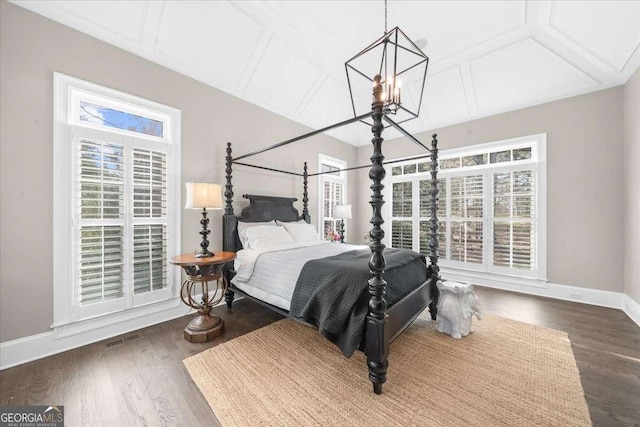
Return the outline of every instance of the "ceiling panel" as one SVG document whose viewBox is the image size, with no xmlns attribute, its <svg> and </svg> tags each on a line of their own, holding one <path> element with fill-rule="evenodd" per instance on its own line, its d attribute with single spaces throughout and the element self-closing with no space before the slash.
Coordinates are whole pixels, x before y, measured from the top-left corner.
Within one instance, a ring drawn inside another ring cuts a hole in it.
<svg viewBox="0 0 640 427">
<path fill-rule="evenodd" d="M 155 51 L 169 60 L 181 63 L 197 71 L 195 74 L 205 79 L 207 83 L 227 91 L 236 91 L 239 82 L 245 71 L 245 64 L 256 54 L 255 49 L 258 40 L 263 34 L 263 27 L 254 20 L 241 12 L 228 2 L 224 1 L 211 2 L 189 1 L 187 2 L 166 2 L 155 45 Z"/>
<path fill-rule="evenodd" d="M 288 1 L 270 1 L 265 3 L 278 20 L 270 21 L 274 24 L 285 23 L 288 27 L 288 36 L 294 34 L 293 41 L 288 37 L 288 41 L 295 45 L 300 46 L 313 58 L 322 59 L 322 66 L 331 70 L 331 74 L 335 77 L 344 77 L 344 63 L 374 40 L 383 35 L 384 23 L 384 9 L 380 6 L 379 1 Z M 275 30 L 283 37 L 287 33 L 276 26 Z"/>
<path fill-rule="evenodd" d="M 148 5 L 148 1 L 115 2 L 107 0 L 88 1 L 49 1 L 46 6 L 53 9 L 57 9 L 61 12 L 70 15 L 75 22 L 83 23 L 84 32 L 93 31 L 94 35 L 106 33 L 119 38 L 123 38 L 129 41 L 140 43 L 143 31 L 146 12 Z"/>
<path fill-rule="evenodd" d="M 570 40 L 600 59 L 616 71 L 621 71 L 640 43 L 640 1 L 609 1 L 572 1 L 554 2 L 551 10 L 550 25 Z"/>
<path fill-rule="evenodd" d="M 519 28 L 525 24 L 525 1 L 432 1 L 426 2 L 402 1 L 390 3 L 388 9 L 390 27 L 399 26 L 413 40 L 424 39 L 428 42 L 425 49 L 431 60 L 439 61 L 462 52 L 472 47 Z"/>
<path fill-rule="evenodd" d="M 308 126 L 318 128 L 344 120 L 351 112 L 344 63 L 382 35 L 384 27 L 384 3 L 380 0 L 308 1 L 153 1 L 131 0 L 109 1 L 62 1 L 12 0 L 16 4 L 69 26 Z M 640 64 L 640 1 L 484 1 L 421 1 L 390 0 L 388 4 L 388 29 L 398 26 L 413 40 L 419 43 L 430 59 L 426 91 L 420 118 L 402 125 L 413 133 L 623 84 Z M 370 144 L 371 132 L 363 125 L 333 130 L 331 134 L 354 145 Z M 419 99 L 419 94 L 405 77 L 402 92 L 403 101 Z M 367 94 L 357 103 L 368 110 L 371 97 Z M 385 129 L 385 140 L 400 134 L 395 130 Z"/>
<path fill-rule="evenodd" d="M 527 39 L 498 50 L 470 62 L 472 78 L 479 112 L 484 113 L 492 111 L 504 111 L 521 107 L 524 100 L 535 103 L 551 98 L 560 94 L 569 94 L 585 88 L 595 86 L 597 82 L 551 51 L 532 39 Z"/>
<path fill-rule="evenodd" d="M 303 110 L 300 115 L 300 119 L 316 128 L 322 128 L 334 123 L 332 115 L 336 117 L 342 117 L 338 121 L 346 120 L 353 117 L 353 111 L 351 107 L 349 93 L 347 86 L 336 81 L 332 78 L 326 78 L 319 87 Z M 367 102 L 363 100 L 359 102 Z"/>
<path fill-rule="evenodd" d="M 245 90 L 246 96 L 262 105 L 267 105 L 276 111 L 290 114 L 295 111 L 320 77 L 322 72 L 303 56 L 291 48 L 278 37 L 273 37 L 261 57 Z"/>
<path fill-rule="evenodd" d="M 445 123 L 458 122 L 468 118 L 469 114 L 460 67 L 455 67 L 429 76 L 427 79 L 422 106 L 424 113 L 422 116 L 426 126 L 431 127 L 440 126 Z"/>
</svg>

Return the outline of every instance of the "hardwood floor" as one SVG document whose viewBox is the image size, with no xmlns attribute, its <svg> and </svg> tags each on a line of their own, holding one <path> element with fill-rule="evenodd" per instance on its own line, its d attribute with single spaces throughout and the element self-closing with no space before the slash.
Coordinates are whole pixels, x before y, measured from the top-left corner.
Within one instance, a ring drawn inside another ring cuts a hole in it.
<svg viewBox="0 0 640 427">
<path fill-rule="evenodd" d="M 640 328 L 621 310 L 612 309 L 478 287 L 477 292 L 483 305 L 485 312 L 524 322 L 567 332 L 570 339 L 594 426 L 640 426 Z"/>
<path fill-rule="evenodd" d="M 235 301 L 233 311 L 219 306 L 214 311 L 225 319 L 226 330 L 222 336 L 209 343 L 193 344 L 184 340 L 181 334 L 189 319 L 181 318 L 13 368 L 0 372 L 0 405 L 65 405 L 66 426 L 156 426 L 160 425 L 201 426 L 219 425 L 208 405 L 181 363 L 184 358 L 278 320 L 282 317 L 248 300 Z M 567 332 L 570 337 L 594 426 L 640 425 L 640 329 L 622 311 L 484 288 L 476 287 L 484 312 Z M 107 344 L 124 337 L 134 337 L 108 349 Z"/>
</svg>

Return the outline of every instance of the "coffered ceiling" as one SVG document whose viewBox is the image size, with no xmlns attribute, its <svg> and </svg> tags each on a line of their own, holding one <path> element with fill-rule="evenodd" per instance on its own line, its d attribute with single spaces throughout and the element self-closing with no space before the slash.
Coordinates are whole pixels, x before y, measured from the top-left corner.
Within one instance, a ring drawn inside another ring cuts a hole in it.
<svg viewBox="0 0 640 427">
<path fill-rule="evenodd" d="M 176 1 L 172 0 L 98 1 L 43 1 L 27 0 L 14 3 L 66 25 L 313 128 L 320 128 L 351 117 L 352 113 L 344 67 L 345 61 L 382 35 L 384 28 L 384 1 Z M 431 58 L 420 118 L 403 124 L 408 131 L 418 132 L 623 84 L 640 65 L 640 1 L 390 1 L 388 5 L 389 29 L 397 25 L 413 40 L 427 41 L 423 50 Z M 363 124 L 332 131 L 331 135 L 357 146 L 370 143 L 370 130 Z M 384 132 L 387 138 L 399 135 L 390 130 Z"/>
</svg>

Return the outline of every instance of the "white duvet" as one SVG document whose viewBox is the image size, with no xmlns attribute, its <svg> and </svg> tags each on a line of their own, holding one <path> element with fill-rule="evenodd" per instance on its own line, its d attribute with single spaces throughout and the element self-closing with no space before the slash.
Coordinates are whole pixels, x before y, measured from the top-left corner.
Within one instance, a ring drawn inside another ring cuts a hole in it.
<svg viewBox="0 0 640 427">
<path fill-rule="evenodd" d="M 286 310 L 290 309 L 290 303 L 298 277 L 304 265 L 307 261 L 336 255 L 353 250 L 367 248 L 367 246 L 360 246 L 327 242 L 323 241 L 295 243 L 282 244 L 259 250 L 253 249 L 245 249 L 238 251 L 234 266 L 237 275 L 231 280 L 233 284 L 250 295 Z"/>
</svg>

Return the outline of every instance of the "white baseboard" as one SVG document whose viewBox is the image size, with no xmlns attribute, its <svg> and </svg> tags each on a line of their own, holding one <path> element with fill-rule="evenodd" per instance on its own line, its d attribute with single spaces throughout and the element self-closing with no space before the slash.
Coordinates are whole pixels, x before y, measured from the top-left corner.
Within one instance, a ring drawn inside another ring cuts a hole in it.
<svg viewBox="0 0 640 427">
<path fill-rule="evenodd" d="M 5 369 L 79 347 L 103 340 L 185 315 L 189 308 L 183 305 L 162 312 L 134 319 L 97 329 L 63 337 L 56 339 L 54 330 L 43 333 L 0 343 L 0 370 Z"/>
<path fill-rule="evenodd" d="M 533 295 L 568 301 L 593 305 L 623 310 L 622 311 L 640 327 L 640 304 L 624 293 L 601 290 L 553 283 L 535 284 L 530 285 L 526 284 L 511 283 L 506 281 L 486 280 L 476 276 L 468 276 L 461 272 L 444 269 L 443 277 L 450 280 L 476 284 L 481 286 L 500 289 Z"/>
<path fill-rule="evenodd" d="M 623 310 L 639 327 L 640 325 L 640 304 L 627 295 L 625 295 L 625 298 Z"/>
<path fill-rule="evenodd" d="M 70 335 L 57 336 L 53 330 L 43 333 L 0 343 L 0 370 L 2 370 L 39 359 L 123 334 L 170 320 L 193 313 L 193 310 L 178 301 L 179 304 L 169 309 L 149 314 L 142 317 L 135 318 L 96 329 L 87 330 Z M 217 305 L 226 304 L 224 300 Z M 236 300 L 241 299 L 237 296 Z"/>
<path fill-rule="evenodd" d="M 627 295 L 621 292 L 616 292 L 566 285 L 557 284 L 548 282 L 533 285 L 514 283 L 506 281 L 484 280 L 474 276 L 468 276 L 461 272 L 444 269 L 442 275 L 445 279 L 476 284 L 482 286 L 500 289 L 533 295 L 568 301 L 624 310 L 626 299 L 630 299 Z"/>
</svg>

